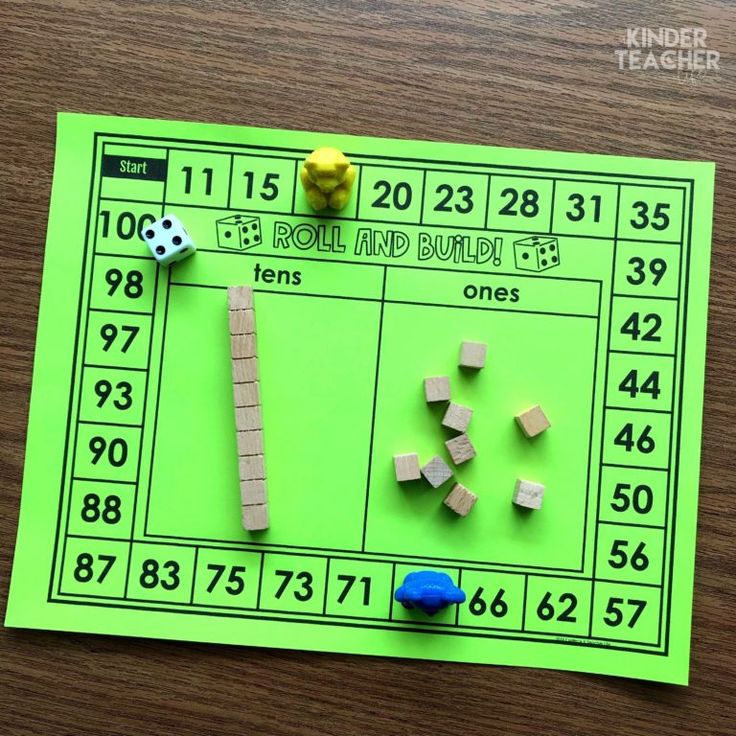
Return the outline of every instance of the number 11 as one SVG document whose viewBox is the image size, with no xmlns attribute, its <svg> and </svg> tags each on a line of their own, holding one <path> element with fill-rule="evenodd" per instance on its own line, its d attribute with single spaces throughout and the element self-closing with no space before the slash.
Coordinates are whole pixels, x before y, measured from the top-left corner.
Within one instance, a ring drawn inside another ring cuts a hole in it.
<svg viewBox="0 0 736 736">
<path fill-rule="evenodd" d="M 213 169 L 208 167 L 207 167 L 202 169 L 202 172 L 205 176 L 205 196 L 211 196 Z M 182 171 L 185 175 L 185 189 L 184 193 L 188 195 L 191 193 L 192 179 L 192 166 L 182 166 Z"/>
</svg>

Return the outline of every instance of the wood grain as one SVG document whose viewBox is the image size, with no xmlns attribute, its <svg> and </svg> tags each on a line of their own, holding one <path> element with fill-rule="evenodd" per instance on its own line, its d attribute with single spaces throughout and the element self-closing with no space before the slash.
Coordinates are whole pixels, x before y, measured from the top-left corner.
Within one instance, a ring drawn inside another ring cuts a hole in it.
<svg viewBox="0 0 736 736">
<path fill-rule="evenodd" d="M 578 674 L 12 630 L 0 630 L 0 731 L 4 734 L 231 734 L 338 735 L 438 734 L 733 734 L 736 672 L 734 518 L 736 310 L 736 265 L 732 235 L 736 227 L 736 159 L 733 142 L 736 119 L 736 16 L 731 2 L 573 0 L 564 2 L 454 0 L 216 1 L 1 0 L 0 5 L 0 392 L 0 607 L 4 611 L 18 511 L 28 403 L 57 110 L 71 110 L 539 148 L 711 160 L 718 164 L 691 685 L 688 689 Z M 689 82 L 672 73 L 618 71 L 614 54 L 628 26 L 705 26 L 711 47 L 721 52 L 721 71 Z"/>
</svg>

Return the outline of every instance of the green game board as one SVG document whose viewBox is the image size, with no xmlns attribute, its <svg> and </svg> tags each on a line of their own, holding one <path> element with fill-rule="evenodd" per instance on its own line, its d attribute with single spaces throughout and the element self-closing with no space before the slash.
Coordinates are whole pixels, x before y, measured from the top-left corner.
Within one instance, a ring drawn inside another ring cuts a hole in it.
<svg viewBox="0 0 736 736">
<path fill-rule="evenodd" d="M 686 683 L 688 668 L 714 165 L 183 123 L 61 114 L 47 242 L 19 531 L 6 625 L 576 670 Z M 225 286 L 242 282 L 255 287 L 271 528 L 253 535 L 241 529 Z M 450 484 L 436 491 L 420 483 L 397 485 L 391 457 L 398 452 L 444 453 L 439 409 L 423 402 L 422 378 L 449 374 L 455 399 L 476 409 L 469 431 L 479 455 L 457 470 L 457 479 L 480 496 L 476 508 L 463 520 L 441 504 Z M 352 200 L 335 216 L 310 212 L 298 179 L 299 163 L 320 144 L 344 149 L 359 171 Z M 430 618 L 392 602 L 392 593 L 407 571 L 443 569 L 467 592 L 467 602 Z M 179 215 L 200 248 L 195 256 L 167 270 L 154 262 L 137 233 L 165 211 Z M 544 482 L 547 489 L 542 510 L 525 514 L 510 503 L 518 477 Z M 551 419 L 552 429 L 533 441 L 523 439 L 512 416 L 537 402 Z M 463 374 L 456 365 L 461 340 L 487 341 L 490 356 L 483 371 Z M 239 212 L 259 225 L 263 238 L 227 238 L 218 222 Z"/>
</svg>

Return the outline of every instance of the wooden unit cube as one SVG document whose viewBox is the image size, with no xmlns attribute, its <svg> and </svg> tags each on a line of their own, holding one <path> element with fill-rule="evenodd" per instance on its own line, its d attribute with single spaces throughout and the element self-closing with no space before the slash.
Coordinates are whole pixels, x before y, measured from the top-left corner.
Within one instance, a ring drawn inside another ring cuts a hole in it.
<svg viewBox="0 0 736 736">
<path fill-rule="evenodd" d="M 551 426 L 549 421 L 539 405 L 535 405 L 515 417 L 517 423 L 527 438 L 531 438 L 536 436 L 543 432 Z"/>
<path fill-rule="evenodd" d="M 479 369 L 483 368 L 486 362 L 487 346 L 485 343 L 471 342 L 462 342 L 460 350 L 459 366 L 468 368 Z"/>
<path fill-rule="evenodd" d="M 478 496 L 457 482 L 443 501 L 444 504 L 458 515 L 463 517 L 467 516 L 474 506 L 477 500 Z"/>
<path fill-rule="evenodd" d="M 241 505 L 267 504 L 267 499 L 266 482 L 262 479 L 246 480 L 240 482 L 241 498 Z"/>
<path fill-rule="evenodd" d="M 441 402 L 450 400 L 450 386 L 449 377 L 444 376 L 438 377 L 430 377 L 424 379 L 424 384 L 425 396 L 427 403 Z"/>
<path fill-rule="evenodd" d="M 394 455 L 394 463 L 396 478 L 398 482 L 410 481 L 420 479 L 421 475 L 420 471 L 418 454 L 413 453 L 411 454 Z"/>
<path fill-rule="evenodd" d="M 232 375 L 234 383 L 248 383 L 257 381 L 258 377 L 258 366 L 256 358 L 232 359 Z"/>
<path fill-rule="evenodd" d="M 229 311 L 229 326 L 231 335 L 250 334 L 255 332 L 255 315 L 252 309 L 246 310 L 233 310 Z"/>
<path fill-rule="evenodd" d="M 252 406 L 250 407 L 236 407 L 235 411 L 236 415 L 236 429 L 239 431 L 259 430 L 263 428 L 262 421 L 261 406 Z"/>
<path fill-rule="evenodd" d="M 420 469 L 422 474 L 432 487 L 437 488 L 448 480 L 452 475 L 452 471 L 440 456 L 435 456 L 424 466 Z"/>
<path fill-rule="evenodd" d="M 253 309 L 253 291 L 252 287 L 243 285 L 244 286 L 231 286 L 227 288 L 228 304 L 229 311 Z"/>
<path fill-rule="evenodd" d="M 262 430 L 249 430 L 245 431 L 238 431 L 237 434 L 238 456 L 263 455 L 263 434 Z"/>
<path fill-rule="evenodd" d="M 454 463 L 459 465 L 475 457 L 476 453 L 475 449 L 470 440 L 467 434 L 462 434 L 445 442 L 447 448 Z"/>
<path fill-rule="evenodd" d="M 542 505 L 543 497 L 545 489 L 544 485 L 534 482 L 522 479 L 518 479 L 516 483 L 512 500 L 515 505 L 529 509 L 540 509 Z"/>
<path fill-rule="evenodd" d="M 467 407 L 451 402 L 448 407 L 442 420 L 442 425 L 462 433 L 466 431 L 473 414 L 473 410 Z"/>
<path fill-rule="evenodd" d="M 248 456 L 243 456 L 239 458 L 239 472 L 241 481 L 257 480 L 261 480 L 265 479 L 265 465 L 263 455 L 252 455 Z"/>
<path fill-rule="evenodd" d="M 259 382 L 256 381 L 247 383 L 233 383 L 235 407 L 239 407 L 260 405 L 260 399 Z"/>
<path fill-rule="evenodd" d="M 252 358 L 257 356 L 256 339 L 255 333 L 241 335 L 231 335 L 231 356 L 233 359 L 242 358 Z"/>
<path fill-rule="evenodd" d="M 256 504 L 254 505 L 246 505 L 242 506 L 242 523 L 245 530 L 250 531 L 258 531 L 267 529 L 269 525 L 268 509 L 266 504 Z"/>
</svg>

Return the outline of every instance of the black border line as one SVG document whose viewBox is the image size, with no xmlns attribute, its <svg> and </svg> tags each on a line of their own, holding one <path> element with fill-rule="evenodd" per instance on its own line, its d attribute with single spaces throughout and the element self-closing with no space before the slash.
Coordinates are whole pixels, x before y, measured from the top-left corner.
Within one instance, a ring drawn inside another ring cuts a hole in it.
<svg viewBox="0 0 736 736">
<path fill-rule="evenodd" d="M 679 476 L 679 456 L 682 426 L 682 414 L 681 410 L 684 391 L 685 334 L 687 318 L 687 300 L 690 266 L 690 258 L 692 230 L 694 180 L 682 178 L 609 173 L 605 174 L 592 174 L 588 172 L 560 169 L 547 169 L 540 167 L 528 167 L 505 165 L 483 164 L 460 164 L 472 169 L 480 167 L 524 171 L 550 172 L 553 180 L 557 179 L 561 181 L 566 181 L 563 177 L 558 176 L 559 172 L 574 174 L 578 174 L 582 176 L 599 176 L 608 178 L 598 182 L 607 184 L 611 183 L 610 179 L 624 179 L 627 183 L 616 182 L 620 190 L 620 186 L 648 186 L 652 188 L 672 188 L 676 189 L 681 187 L 668 187 L 651 184 L 647 185 L 634 182 L 628 185 L 628 181 L 640 179 L 679 182 L 689 186 L 690 202 L 688 224 L 688 238 L 687 243 L 683 242 L 679 243 L 687 252 L 686 262 L 687 276 L 685 280 L 685 295 L 682 308 L 683 321 L 682 330 L 682 349 L 680 357 L 682 367 L 680 375 L 679 398 L 678 427 L 677 431 L 678 439 L 674 447 L 676 451 L 675 474 Z M 74 352 L 74 365 L 72 375 L 70 395 L 70 407 L 67 424 L 68 424 L 62 473 L 62 483 L 61 494 L 63 498 L 65 483 L 65 474 L 68 455 L 69 425 L 71 421 L 71 403 L 73 394 L 74 380 L 79 347 L 79 337 L 81 301 L 84 287 L 83 281 L 89 242 L 90 217 L 93 189 L 96 172 L 97 145 L 99 136 L 104 136 L 113 139 L 144 140 L 154 141 L 160 147 L 162 139 L 148 136 L 141 136 L 125 134 L 104 134 L 98 132 L 94 134 L 93 157 L 88 206 L 88 219 L 85 237 L 85 251 L 83 255 L 83 277 L 80 286 L 80 299 L 78 306 L 77 333 L 75 337 Z M 675 525 L 677 502 L 677 480 L 673 484 L 672 517 L 670 555 L 670 573 L 668 583 L 668 611 L 666 631 L 667 642 L 664 652 L 650 652 L 657 655 L 667 654 L 668 650 L 672 595 L 672 578 L 674 566 L 674 555 L 672 551 L 674 547 Z M 307 152 L 299 149 L 281 149 L 271 146 L 258 146 L 243 144 L 220 143 L 211 144 L 219 149 L 211 153 L 222 153 L 222 147 L 273 150 L 295 151 L 301 154 Z M 427 161 L 420 159 L 409 159 L 405 158 L 373 155 L 356 156 L 362 159 L 395 160 L 404 162 L 431 163 L 438 166 L 456 164 L 458 162 Z M 61 515 L 61 503 L 57 518 L 57 526 L 49 589 L 49 602 L 51 602 L 54 576 L 56 571 L 56 556 L 58 549 Z M 561 643 L 569 645 L 596 646 L 595 643 L 587 642 L 579 643 L 564 637 L 558 637 L 564 641 L 553 642 L 546 639 L 540 640 L 545 643 Z M 196 146 L 209 145 L 205 142 L 190 141 L 179 139 L 168 138 L 163 140 L 188 143 Z M 619 650 L 639 652 L 639 649 L 628 649 L 624 647 L 613 647 Z M 130 606 L 122 606 L 108 602 L 106 606 L 125 608 Z M 585 179 L 586 183 L 597 183 L 594 179 Z M 263 567 L 263 558 L 266 553 L 261 553 L 261 567 Z M 169 145 L 168 150 L 179 150 Z M 196 152 L 207 152 L 197 147 Z M 160 609 L 144 608 L 143 610 L 162 610 Z M 136 144 L 127 143 L 130 147 L 135 147 Z M 591 612 L 593 608 L 593 601 L 591 596 Z M 682 267 L 679 274 L 682 282 Z M 376 627 L 393 629 L 398 627 Z M 636 642 L 637 646 L 644 646 L 640 642 Z M 258 616 L 262 621 L 267 617 Z M 683 188 L 683 201 L 685 198 L 685 191 Z M 576 237 L 564 234 L 564 237 Z M 670 444 L 671 453 L 674 445 Z M 408 630 L 402 626 L 400 630 Z M 426 629 L 418 629 L 420 633 Z M 322 623 L 331 624 L 331 622 L 318 622 Z M 684 231 L 684 216 L 682 225 Z M 109 254 L 117 257 L 119 254 Z M 612 640 L 618 643 L 622 640 Z M 471 173 L 463 171 L 457 173 Z M 171 611 L 179 613 L 185 611 Z M 530 640 L 525 637 L 521 640 Z M 86 604 L 90 606 L 99 604 Z M 612 352 L 623 352 L 621 351 L 608 351 Z M 528 581 L 528 575 L 524 576 Z M 69 601 L 57 601 L 67 603 Z M 230 153 L 231 157 L 236 154 Z M 119 367 L 126 370 L 129 368 Z M 341 625 L 339 624 L 332 623 L 332 625 Z M 676 355 L 669 355 L 670 358 Z M 618 224 L 618 215 L 616 221 Z M 190 149 L 182 149 L 189 151 Z M 471 273 L 479 273 L 475 271 Z"/>
<path fill-rule="evenodd" d="M 229 208 L 225 205 L 209 205 L 170 201 L 167 206 L 181 209 L 206 210 L 221 212 L 243 213 L 249 215 L 263 215 L 275 217 L 295 217 L 319 222 L 327 220 L 336 224 L 343 223 L 377 224 L 390 226 L 395 225 L 418 228 L 432 228 L 479 233 L 509 234 L 518 237 L 528 237 L 540 231 L 535 229 L 522 230 L 501 228 L 488 225 L 471 225 L 467 224 L 451 225 L 404 220 L 383 220 L 366 217 L 360 218 L 343 214 L 338 215 L 315 212 L 299 212 L 295 211 L 234 207 Z M 544 235 L 551 237 L 610 242 L 614 236 L 592 235 L 584 235 L 562 232 L 550 231 Z M 679 246 L 680 242 L 659 240 L 655 241 L 633 238 L 619 238 L 620 242 Z M 157 202 L 150 200 L 126 199 L 115 197 L 101 197 L 101 201 L 149 205 Z M 236 255 L 247 255 L 245 251 L 227 249 L 228 253 Z M 222 252 L 221 249 L 197 248 L 204 252 Z M 100 255 L 118 257 L 116 253 L 101 251 Z M 643 186 L 642 185 L 625 185 L 621 186 Z M 337 259 L 331 259 L 338 263 Z"/>
<path fill-rule="evenodd" d="M 89 251 L 89 234 L 91 223 L 91 212 L 95 178 L 97 171 L 97 133 L 93 138 L 91 175 L 88 196 L 87 217 L 80 275 L 80 280 L 73 354 L 69 383 L 70 387 L 67 414 L 66 430 L 64 444 L 58 506 L 57 511 L 56 532 L 51 562 L 50 574 L 47 595 L 47 602 L 51 602 L 56 571 L 56 567 L 59 541 L 59 532 L 61 525 L 64 493 L 67 482 L 67 466 L 70 461 L 73 469 L 74 457 L 69 457 L 69 449 L 76 370 L 80 361 L 79 346 L 79 339 L 81 326 L 84 285 L 84 279 Z M 83 373 L 84 355 L 82 355 L 80 373 Z M 71 498 L 72 477 L 69 481 L 69 494 Z"/>
<path fill-rule="evenodd" d="M 230 148 L 263 151 L 277 151 L 294 154 L 299 158 L 306 156 L 313 149 L 305 148 L 293 148 L 269 145 L 207 141 L 182 138 L 167 137 L 163 138 L 138 134 L 116 133 L 98 133 L 94 135 L 101 135 L 110 139 L 147 140 L 155 144 L 139 145 L 131 143 L 116 143 L 116 145 L 126 145 L 132 148 L 137 147 L 148 148 L 155 147 L 188 152 L 223 154 L 222 148 Z M 501 170 L 542 172 L 552 174 L 559 173 L 589 177 L 596 176 L 621 179 L 629 179 L 651 181 L 670 181 L 684 184 L 693 180 L 688 178 L 616 173 L 601 173 L 582 170 L 540 167 L 531 167 L 518 165 L 469 162 L 461 162 L 460 165 L 470 168 L 496 168 Z M 437 165 L 453 174 L 449 167 L 459 165 L 457 160 L 428 159 L 374 154 L 360 154 L 347 151 L 345 155 L 358 159 L 406 162 Z M 214 146 L 212 151 L 171 146 L 162 146 L 162 141 L 166 141 L 197 146 Z M 585 179 L 586 183 L 612 183 L 609 179 L 593 180 Z M 679 188 L 662 185 L 651 184 L 649 188 Z M 532 151 L 540 154 L 551 153 L 548 151 Z M 418 141 L 423 144 L 437 143 L 430 141 Z M 637 183 L 631 186 L 648 186 Z M 563 177 L 555 177 L 561 180 L 568 180 Z M 463 169 L 455 173 L 466 173 Z M 259 153 L 260 157 L 269 157 Z M 282 158 L 292 158 L 290 155 Z M 403 165 L 397 168 L 407 168 Z M 297 133 L 306 131 L 294 131 Z"/>
<path fill-rule="evenodd" d="M 365 552 L 369 509 L 369 500 L 371 483 L 373 452 L 376 413 L 378 397 L 383 329 L 386 287 L 388 267 L 384 265 L 382 285 L 376 352 L 375 371 L 371 419 L 371 424 L 365 494 L 364 510 L 361 540 L 361 552 Z"/>
<path fill-rule="evenodd" d="M 172 541 L 161 544 L 176 544 L 175 540 L 181 540 L 191 543 L 212 543 L 216 545 L 223 545 L 234 544 L 234 540 L 226 539 L 211 539 L 200 537 L 189 537 L 181 535 L 171 535 L 159 533 L 151 533 L 148 528 L 148 505 L 150 501 L 150 489 L 153 482 L 149 482 L 143 541 L 162 539 Z M 242 543 L 241 549 L 250 550 L 257 550 L 268 549 L 272 551 L 289 550 L 295 549 L 329 553 L 334 552 L 349 553 L 355 551 L 351 550 L 313 547 L 302 545 L 291 545 L 250 541 Z M 407 555 L 403 553 L 388 553 L 365 550 L 362 543 L 360 552 L 366 555 L 387 556 L 393 559 L 414 560 L 430 563 L 437 562 L 479 564 L 478 560 L 458 560 L 454 558 L 445 558 Z M 518 565 L 508 562 L 493 564 L 493 569 L 501 568 L 505 569 L 519 567 L 529 570 L 538 570 L 583 573 L 586 550 L 585 545 L 588 531 L 584 528 L 581 550 L 581 562 L 579 568 L 555 568 L 547 566 L 541 567 L 533 565 Z M 289 292 L 270 290 L 255 289 L 255 293 L 274 293 L 290 296 L 314 296 L 327 299 L 332 298 L 341 299 L 345 297 L 315 294 L 305 294 L 301 292 Z M 169 279 L 169 287 L 174 286 L 197 288 L 206 288 L 224 290 L 222 286 L 195 284 L 174 282 Z M 161 366 L 165 350 L 165 334 L 170 302 L 171 288 L 167 292 L 165 309 L 166 317 L 164 324 L 164 333 L 162 339 Z M 599 324 L 598 315 L 590 317 L 586 315 L 572 315 L 538 312 L 542 315 L 551 316 L 595 318 Z M 418 306 L 454 306 L 407 302 L 392 302 L 386 299 L 385 302 L 400 304 L 410 304 Z M 596 281 L 589 281 L 598 285 L 598 303 L 600 307 L 602 288 L 602 282 Z M 587 492 L 583 519 L 587 519 L 587 506 L 590 501 Z M 591 445 L 594 428 L 591 423 L 589 434 L 589 447 Z M 588 454 L 588 479 L 591 471 L 591 453 Z M 601 330 L 597 325 L 596 330 L 596 341 Z M 364 301 L 379 301 L 376 299 L 360 298 Z M 475 309 L 475 307 L 461 306 L 457 308 Z M 387 273 L 389 266 L 381 266 Z M 152 460 L 151 467 L 151 475 L 154 464 Z M 380 341 L 378 347 L 380 359 Z M 163 383 L 159 377 L 159 386 Z M 368 501 L 366 497 L 366 510 Z M 593 396 L 595 398 L 595 386 Z"/>
</svg>

